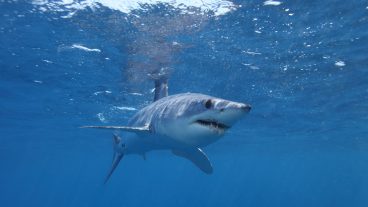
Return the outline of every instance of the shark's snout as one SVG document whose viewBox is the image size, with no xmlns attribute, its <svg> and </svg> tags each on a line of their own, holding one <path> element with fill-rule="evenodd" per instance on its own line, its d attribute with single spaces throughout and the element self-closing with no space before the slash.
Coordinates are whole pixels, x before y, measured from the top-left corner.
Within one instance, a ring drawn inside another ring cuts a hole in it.
<svg viewBox="0 0 368 207">
<path fill-rule="evenodd" d="M 251 105 L 247 104 L 241 104 L 240 109 L 244 110 L 245 112 L 249 112 L 251 109 Z"/>
<path fill-rule="evenodd" d="M 247 113 L 248 112 L 251 110 L 251 106 L 250 104 L 234 102 L 229 102 L 226 106 L 219 111 L 222 111 L 229 110 L 245 112 Z"/>
</svg>

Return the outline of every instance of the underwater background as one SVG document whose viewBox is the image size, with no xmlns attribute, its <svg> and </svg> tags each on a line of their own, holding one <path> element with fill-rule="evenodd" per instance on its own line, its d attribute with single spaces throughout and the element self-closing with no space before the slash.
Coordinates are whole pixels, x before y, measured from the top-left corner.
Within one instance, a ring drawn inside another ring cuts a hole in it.
<svg viewBox="0 0 368 207">
<path fill-rule="evenodd" d="M 359 0 L 257 1 L 194 0 L 190 1 L 116 0 L 68 0 L 56 1 L 38 0 L 30 1 L 0 0 L 0 207 L 29 206 L 87 206 L 299 206 L 367 207 L 368 201 L 368 1 Z M 151 102 L 153 83 L 150 76 L 163 68 L 170 70 L 169 93 L 195 92 L 252 104 L 252 111 L 240 121 L 219 141 L 205 148 L 214 168 L 213 175 L 206 175 L 189 162 L 164 151 L 147 153 L 147 161 L 138 156 L 125 156 L 107 184 L 102 184 L 112 160 L 111 132 L 107 130 L 79 129 L 83 125 L 124 125 L 135 112 Z"/>
</svg>

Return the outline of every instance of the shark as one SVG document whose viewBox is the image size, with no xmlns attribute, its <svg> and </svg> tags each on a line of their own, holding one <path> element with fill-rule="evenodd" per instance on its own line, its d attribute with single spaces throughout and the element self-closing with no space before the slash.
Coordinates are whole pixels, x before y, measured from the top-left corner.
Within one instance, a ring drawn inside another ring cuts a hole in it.
<svg viewBox="0 0 368 207">
<path fill-rule="evenodd" d="M 251 110 L 250 104 L 231 101 L 199 93 L 182 93 L 168 96 L 168 88 L 167 79 L 159 79 L 155 81 L 155 92 L 153 102 L 140 110 L 128 121 L 127 125 L 121 126 L 83 126 L 80 128 L 85 128 L 106 129 L 122 131 L 126 132 L 126 136 L 121 137 L 117 134 L 113 132 L 113 149 L 114 153 L 111 167 L 105 179 L 105 183 L 107 182 L 124 156 L 132 154 L 142 155 L 146 160 L 146 153 L 155 150 L 167 150 L 171 151 L 173 155 L 184 158 L 190 161 L 202 171 L 207 174 L 213 174 L 213 167 L 208 157 L 202 149 L 207 146 L 219 140 L 234 124 Z"/>
</svg>

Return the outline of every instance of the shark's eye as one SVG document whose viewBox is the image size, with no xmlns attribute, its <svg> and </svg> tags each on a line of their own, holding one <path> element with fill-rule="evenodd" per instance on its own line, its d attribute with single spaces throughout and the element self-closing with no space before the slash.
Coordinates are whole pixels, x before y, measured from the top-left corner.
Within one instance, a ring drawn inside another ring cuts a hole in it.
<svg viewBox="0 0 368 207">
<path fill-rule="evenodd" d="M 212 108 L 212 106 L 213 104 L 211 99 L 208 99 L 205 103 L 205 107 L 208 109 Z"/>
</svg>

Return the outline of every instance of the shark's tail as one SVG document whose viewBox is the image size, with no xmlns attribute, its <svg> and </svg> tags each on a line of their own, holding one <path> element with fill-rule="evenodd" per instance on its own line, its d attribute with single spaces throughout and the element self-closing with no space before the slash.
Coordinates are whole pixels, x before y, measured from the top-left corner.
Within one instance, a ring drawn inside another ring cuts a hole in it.
<svg viewBox="0 0 368 207">
<path fill-rule="evenodd" d="M 124 155 L 125 143 L 124 145 L 122 138 L 115 134 L 113 134 L 113 159 L 111 167 L 105 179 L 104 183 L 108 183 L 107 182 L 118 165 L 121 159 L 122 159 Z"/>
</svg>

